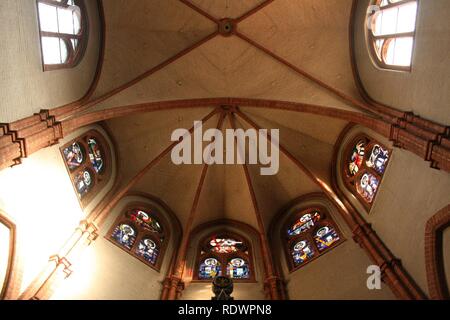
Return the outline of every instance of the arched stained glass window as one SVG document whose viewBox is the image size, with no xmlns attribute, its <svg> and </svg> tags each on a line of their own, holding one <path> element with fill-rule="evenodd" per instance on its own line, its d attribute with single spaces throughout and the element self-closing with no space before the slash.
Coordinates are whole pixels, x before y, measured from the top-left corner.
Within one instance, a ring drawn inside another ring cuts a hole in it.
<svg viewBox="0 0 450 320">
<path fill-rule="evenodd" d="M 85 49 L 87 40 L 87 18 L 85 10 L 84 0 L 38 0 L 37 2 L 41 43 L 42 58 L 44 67 L 44 71 L 74 67 L 81 59 Z"/>
<path fill-rule="evenodd" d="M 110 177 L 112 168 L 110 162 L 111 155 L 106 141 L 102 135 L 97 131 L 93 130 L 68 143 L 61 148 L 61 153 L 67 168 L 75 190 L 79 200 L 82 206 L 86 206 L 100 189 L 104 186 Z"/>
<path fill-rule="evenodd" d="M 113 243 L 141 261 L 155 269 L 159 270 L 162 260 L 162 256 L 166 246 L 168 237 L 168 232 L 166 228 L 161 215 L 156 209 L 144 204 L 137 203 L 129 205 L 117 219 L 110 230 L 108 238 Z"/>
<path fill-rule="evenodd" d="M 415 35 L 417 11 L 418 5 L 417 0 L 375 0 L 369 8 L 367 21 L 368 33 L 368 45 L 372 56 L 377 65 L 383 68 L 409 71 L 411 66 Z"/>
<path fill-rule="evenodd" d="M 251 251 L 246 240 L 238 236 L 225 232 L 217 234 L 210 235 L 201 242 L 197 263 L 197 273 L 193 275 L 195 280 L 210 280 L 219 275 L 226 275 L 236 280 L 254 280 L 254 274 L 251 263 Z"/>
<path fill-rule="evenodd" d="M 360 201 L 367 209 L 370 209 L 377 193 L 388 163 L 390 158 L 390 151 L 378 142 L 367 136 L 359 136 L 351 142 L 344 152 L 344 158 L 342 159 L 343 167 L 343 178 L 347 187 Z"/>
<path fill-rule="evenodd" d="M 320 256 L 343 241 L 342 237 L 339 230 L 330 216 L 325 209 L 317 207 L 299 211 L 290 219 L 283 229 L 283 233 L 282 238 L 287 242 L 286 251 L 286 255 L 291 271 L 295 270 Z"/>
</svg>

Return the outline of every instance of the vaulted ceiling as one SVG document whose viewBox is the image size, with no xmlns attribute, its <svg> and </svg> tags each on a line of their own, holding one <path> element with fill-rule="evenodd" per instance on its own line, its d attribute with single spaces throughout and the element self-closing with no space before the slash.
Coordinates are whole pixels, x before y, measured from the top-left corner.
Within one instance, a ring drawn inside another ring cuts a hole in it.
<svg viewBox="0 0 450 320">
<path fill-rule="evenodd" d="M 289 101 L 351 111 L 357 110 L 349 100 L 361 101 L 353 79 L 349 47 L 349 24 L 353 0 L 280 0 L 274 1 L 238 0 L 103 0 L 106 25 L 104 61 L 101 74 L 94 96 L 96 103 L 87 112 L 160 101 L 230 97 Z M 172 131 L 178 128 L 191 128 L 194 120 L 200 120 L 217 106 L 204 106 L 197 108 L 186 108 L 136 114 L 110 119 L 107 123 L 117 144 L 122 184 L 126 183 L 169 145 Z M 339 134 L 348 123 L 343 120 L 318 115 L 250 106 L 245 106 L 240 109 L 261 127 L 280 129 L 280 142 L 312 172 L 323 181 L 329 182 L 333 148 Z M 235 219 L 257 227 L 254 211 L 242 165 L 214 165 L 209 168 L 201 194 L 194 226 L 209 221 L 221 218 Z M 174 165 L 168 154 L 134 186 L 131 190 L 153 194 L 168 204 L 184 225 L 188 218 L 202 169 L 201 165 Z M 319 187 L 288 158 L 280 153 L 280 170 L 276 176 L 260 176 L 258 166 L 249 166 L 258 204 L 266 226 L 278 211 L 292 199 L 311 192 L 321 191 Z M 232 34 L 219 34 L 217 21 L 227 18 L 238 25 Z M 214 115 L 204 127 L 216 127 L 219 115 Z M 350 99 L 343 99 L 326 87 L 334 88 Z M 249 128 L 248 124 L 238 118 L 237 127 Z M 230 122 L 226 120 L 222 129 L 230 128 Z"/>
</svg>

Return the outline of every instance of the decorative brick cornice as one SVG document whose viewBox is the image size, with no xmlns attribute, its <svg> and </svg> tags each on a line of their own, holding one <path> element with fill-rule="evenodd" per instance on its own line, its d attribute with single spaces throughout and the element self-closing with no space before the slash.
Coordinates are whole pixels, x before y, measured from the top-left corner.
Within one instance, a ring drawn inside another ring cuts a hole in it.
<svg viewBox="0 0 450 320">
<path fill-rule="evenodd" d="M 49 110 L 43 110 L 32 117 L 33 121 L 25 121 L 19 126 L 11 124 L 1 124 L 0 147 L 0 169 L 10 166 L 14 166 L 22 163 L 22 159 L 39 150 L 45 147 L 51 146 L 58 143 L 63 136 L 63 132 L 62 123 L 57 121 L 55 117 L 50 115 Z"/>
<path fill-rule="evenodd" d="M 88 233 L 87 239 L 89 242 L 90 243 L 94 241 L 98 238 L 99 234 L 98 235 L 99 228 L 94 222 L 90 222 L 87 220 L 81 220 L 79 226 L 75 229 L 80 231 L 83 233 Z"/>
<path fill-rule="evenodd" d="M 415 124 L 407 120 L 408 117 L 404 118 L 398 119 L 397 123 L 391 125 L 389 138 L 393 143 L 395 147 L 402 148 L 410 151 L 421 157 L 421 158 L 430 163 L 430 167 L 437 169 L 441 169 L 446 171 L 450 171 L 450 140 L 448 134 L 448 127 L 442 127 L 440 132 L 419 127 Z"/>
<path fill-rule="evenodd" d="M 56 264 L 56 268 L 62 267 L 62 269 L 65 274 L 65 278 L 69 277 L 72 273 L 73 272 L 70 268 L 72 265 L 66 257 L 61 257 L 58 255 L 54 255 L 49 258 L 50 263 L 51 262 L 53 262 Z"/>
</svg>

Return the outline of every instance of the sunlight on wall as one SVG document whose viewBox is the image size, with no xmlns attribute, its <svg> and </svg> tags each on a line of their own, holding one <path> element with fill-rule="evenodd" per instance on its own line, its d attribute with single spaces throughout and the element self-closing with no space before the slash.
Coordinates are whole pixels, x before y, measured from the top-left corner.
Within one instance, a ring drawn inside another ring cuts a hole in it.
<svg viewBox="0 0 450 320">
<path fill-rule="evenodd" d="M 98 267 L 98 261 L 96 260 L 95 251 L 92 245 L 86 248 L 78 255 L 73 260 L 74 265 L 71 266 L 72 273 L 68 278 L 64 280 L 55 288 L 55 292 L 51 299 L 56 300 L 74 299 L 74 297 L 79 297 L 88 296 L 88 292 L 92 291 L 93 276 L 96 272 L 96 268 Z"/>
<path fill-rule="evenodd" d="M 40 151 L 24 160 L 23 164 L 14 168 L 4 170 L 0 172 L 0 208 L 7 212 L 14 220 L 17 226 L 18 253 L 21 258 L 20 263 L 24 266 L 21 290 L 22 292 L 45 266 L 50 256 L 57 253 L 61 246 L 70 236 L 84 216 L 79 204 L 57 146 Z"/>
</svg>

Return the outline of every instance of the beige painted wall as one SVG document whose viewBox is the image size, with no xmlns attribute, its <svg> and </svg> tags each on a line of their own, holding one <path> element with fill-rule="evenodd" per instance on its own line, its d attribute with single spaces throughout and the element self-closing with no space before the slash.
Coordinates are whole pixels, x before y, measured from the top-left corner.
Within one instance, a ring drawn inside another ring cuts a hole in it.
<svg viewBox="0 0 450 320">
<path fill-rule="evenodd" d="M 203 238 L 217 230 L 226 230 L 243 236 L 249 240 L 253 251 L 254 264 L 255 270 L 255 276 L 256 282 L 252 283 L 244 283 L 234 282 L 234 290 L 232 296 L 237 300 L 264 300 L 265 296 L 263 288 L 264 274 L 260 245 L 257 236 L 258 235 L 250 234 L 234 227 L 228 226 L 224 229 L 220 224 L 210 228 L 206 229 L 192 237 L 188 251 L 187 257 L 188 257 L 185 269 L 185 275 L 183 279 L 185 281 L 186 287 L 182 294 L 181 299 L 186 300 L 210 300 L 213 295 L 212 290 L 211 282 L 192 282 L 193 272 L 196 272 L 195 265 L 199 243 Z"/>
<path fill-rule="evenodd" d="M 381 102 L 406 111 L 411 111 L 423 117 L 445 125 L 450 124 L 450 110 L 449 106 L 450 96 L 450 80 L 449 76 L 450 70 L 450 24 L 448 23 L 450 7 L 450 1 L 446 0 L 419 1 L 416 39 L 411 72 L 402 72 L 381 70 L 373 64 L 367 50 L 365 38 L 365 14 L 369 0 L 360 0 L 358 4 L 356 15 L 355 48 L 355 53 L 358 69 L 363 83 L 371 97 Z"/>
<path fill-rule="evenodd" d="M 110 228 L 119 214 L 123 213 L 123 208 L 131 202 L 145 202 L 153 205 L 170 221 L 163 208 L 150 200 L 140 197 L 130 196 L 122 199 L 109 215 L 106 221 L 100 228 L 100 236 L 91 246 L 86 249 L 81 258 L 73 267 L 74 273 L 58 287 L 52 299 L 84 299 L 95 300 L 100 299 L 115 300 L 119 299 L 142 300 L 155 300 L 160 298 L 162 288 L 161 283 L 164 279 L 168 269 L 178 235 L 173 232 L 174 226 L 170 224 L 171 234 L 170 241 L 164 256 L 160 272 L 156 271 L 118 247 L 105 238 Z"/>
<path fill-rule="evenodd" d="M 365 253 L 351 238 L 352 234 L 334 206 L 327 200 L 319 196 L 299 203 L 292 207 L 283 217 L 278 219 L 271 236 L 272 246 L 275 257 L 281 267 L 281 271 L 287 283 L 287 290 L 290 300 L 325 299 L 395 299 L 389 288 L 383 284 L 380 290 L 369 290 L 366 285 L 369 274 L 366 273 L 368 266 L 373 265 Z M 331 215 L 346 239 L 343 243 L 328 252 L 310 263 L 291 273 L 289 271 L 281 237 L 281 228 L 291 215 L 299 210 L 318 205 L 325 207 Z"/>
<path fill-rule="evenodd" d="M 41 109 L 49 109 L 72 102 L 82 97 L 88 90 L 93 80 L 97 65 L 99 52 L 100 27 L 99 16 L 96 1 L 85 1 L 89 18 L 89 39 L 84 58 L 75 68 L 46 72 L 42 71 L 41 55 L 36 0 L 1 0 L 0 5 L 0 30 L 2 30 L 2 40 L 0 44 L 0 97 L 0 122 L 11 122 L 31 115 Z"/>
<path fill-rule="evenodd" d="M 100 126 L 96 125 L 83 128 L 66 137 L 57 145 L 40 150 L 29 157 L 19 166 L 2 170 L 0 174 L 0 209 L 10 216 L 17 227 L 17 248 L 18 262 L 21 267 L 13 271 L 21 274 L 22 279 L 19 291 L 23 291 L 45 266 L 50 256 L 56 254 L 89 211 L 103 198 L 107 191 L 111 189 L 115 178 L 116 164 L 113 160 L 113 174 L 107 184 L 83 211 L 80 206 L 62 157 L 59 148 L 72 139 L 92 129 L 96 129 L 103 134 L 110 145 L 112 153 L 115 154 L 111 142 L 107 137 L 105 132 Z"/>
<path fill-rule="evenodd" d="M 394 255 L 401 259 L 404 266 L 425 293 L 428 289 L 426 280 L 424 242 L 425 226 L 428 219 L 445 206 L 449 204 L 450 177 L 448 173 L 431 169 L 428 163 L 408 151 L 395 148 L 392 153 L 390 161 L 386 169 L 385 174 L 376 196 L 370 213 L 366 212 L 355 197 L 345 188 L 339 175 L 338 180 L 340 188 L 358 209 L 366 220 L 370 223 L 386 245 L 390 248 Z M 360 132 L 364 132 L 392 149 L 391 143 L 382 137 L 371 131 L 357 126 L 350 131 L 344 140 L 342 147 L 356 135 Z M 450 252 L 446 251 L 447 259 L 449 259 Z M 340 168 L 340 154 L 338 164 Z"/>
</svg>

